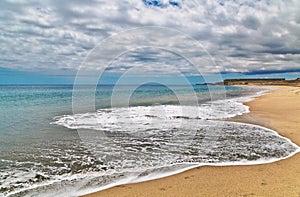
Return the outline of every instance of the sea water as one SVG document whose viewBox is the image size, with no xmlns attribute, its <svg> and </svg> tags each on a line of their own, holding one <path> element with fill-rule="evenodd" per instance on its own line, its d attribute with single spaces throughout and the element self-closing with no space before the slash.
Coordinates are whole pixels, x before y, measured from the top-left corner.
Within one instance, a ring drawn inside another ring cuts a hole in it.
<svg viewBox="0 0 300 197">
<path fill-rule="evenodd" d="M 233 165 L 258 164 L 272 162 L 286 158 L 298 152 L 300 148 L 287 139 L 282 137 L 272 130 L 255 125 L 229 122 L 224 119 L 249 112 L 249 108 L 242 103 L 270 90 L 269 88 L 247 87 L 232 87 L 195 85 L 192 89 L 184 86 L 168 86 L 150 84 L 141 86 L 133 91 L 131 86 L 123 86 L 115 90 L 113 86 L 97 86 L 95 93 L 95 111 L 84 110 L 86 101 L 88 86 L 80 87 L 80 103 L 81 113 L 73 113 L 72 104 L 73 86 L 68 85 L 0 86 L 0 108 L 1 112 L 0 133 L 0 196 L 76 196 L 103 189 L 120 184 L 147 180 L 174 174 L 196 166 L 209 165 Z M 129 100 L 125 99 L 127 94 L 131 95 Z M 196 95 L 197 102 L 192 98 Z"/>
</svg>

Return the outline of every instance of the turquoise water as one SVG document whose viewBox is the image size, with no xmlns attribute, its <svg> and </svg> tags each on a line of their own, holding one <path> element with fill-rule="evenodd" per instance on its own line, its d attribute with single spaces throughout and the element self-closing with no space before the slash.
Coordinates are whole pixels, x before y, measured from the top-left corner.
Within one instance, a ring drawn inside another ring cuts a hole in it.
<svg viewBox="0 0 300 197">
<path fill-rule="evenodd" d="M 72 114 L 72 96 L 73 86 L 69 85 L 49 86 L 45 85 L 39 86 L 21 85 L 23 86 L 0 86 L 0 108 L 1 112 L 0 133 L 1 150 L 6 149 L 10 150 L 19 147 L 23 147 L 30 143 L 41 142 L 60 139 L 69 138 L 70 132 L 60 132 L 65 130 L 62 128 L 58 128 L 48 123 L 53 122 L 53 117 L 68 114 Z M 130 105 L 134 106 L 141 105 L 147 106 L 159 102 L 162 104 L 178 104 L 178 101 L 170 89 L 164 86 L 151 86 L 143 86 L 137 89 L 133 94 Z M 102 86 L 97 88 L 96 95 L 96 108 L 107 108 L 111 106 L 110 100 L 113 89 L 113 86 Z M 199 99 L 201 103 L 210 100 L 207 86 L 194 86 L 195 91 L 203 94 Z M 249 91 L 238 91 L 241 89 L 234 87 L 228 87 L 227 97 L 238 96 L 242 94 L 249 94 Z M 185 87 L 181 86 L 174 87 L 180 94 L 189 94 Z M 127 93 L 127 89 L 125 85 L 123 89 L 119 90 L 117 94 L 121 100 L 123 95 Z M 84 107 L 85 91 L 85 86 L 82 86 L 82 104 Z M 222 87 L 215 86 L 211 88 L 214 91 L 222 90 Z"/>
<path fill-rule="evenodd" d="M 191 89 L 181 86 L 143 85 L 131 92 L 130 86 L 123 86 L 115 91 L 113 86 L 98 86 L 96 92 L 96 112 L 88 112 L 77 114 L 72 114 L 72 95 L 73 87 L 68 85 L 46 86 L 25 86 L 0 86 L 0 109 L 1 113 L 0 132 L 0 191 L 3 195 L 54 196 L 62 196 L 67 193 L 74 195 L 82 194 L 122 180 L 126 177 L 144 177 L 140 174 L 158 174 L 171 173 L 194 165 L 245 162 L 261 162 L 285 158 L 299 149 L 289 141 L 264 128 L 242 124 L 224 123 L 221 119 L 239 114 L 246 113 L 248 109 L 240 102 L 266 89 L 238 87 L 206 86 L 195 86 Z M 89 87 L 83 85 L 80 89 L 80 106 L 83 112 Z M 180 107 L 178 97 L 182 97 L 186 106 Z M 116 98 L 113 107 L 111 103 L 112 92 Z M 196 94 L 197 106 L 192 98 L 191 94 Z M 129 101 L 123 98 L 131 93 Z M 210 147 L 211 143 L 216 146 Z"/>
<path fill-rule="evenodd" d="M 73 86 L 64 85 L 54 86 L 49 86 L 45 85 L 39 86 L 21 85 L 23 86 L 0 86 L 0 108 L 1 112 L 0 133 L 0 144 L 1 150 L 10 150 L 29 145 L 30 148 L 31 143 L 49 142 L 48 141 L 72 137 L 76 138 L 76 131 L 71 133 L 65 129 L 48 124 L 53 121 L 53 117 L 66 114 L 72 114 L 72 96 Z M 178 104 L 177 100 L 173 98 L 170 99 L 173 95 L 169 88 L 162 86 L 144 86 L 136 90 L 133 94 L 131 105 L 151 105 L 158 100 L 163 104 Z M 113 86 L 102 86 L 97 88 L 96 95 L 96 108 L 107 108 L 111 106 L 110 99 L 113 88 Z M 205 95 L 208 90 L 206 86 L 195 86 L 195 92 L 204 92 L 203 99 L 208 99 L 209 95 Z M 176 89 L 183 94 L 190 93 L 185 90 L 185 87 L 177 86 Z M 126 85 L 124 88 L 117 93 L 121 99 L 122 95 L 127 93 Z M 86 88 L 82 85 L 82 104 L 84 107 L 85 92 Z M 217 91 L 221 87 L 213 87 Z M 159 99 L 165 95 L 165 100 Z M 144 101 L 148 99 L 148 103 Z"/>
</svg>

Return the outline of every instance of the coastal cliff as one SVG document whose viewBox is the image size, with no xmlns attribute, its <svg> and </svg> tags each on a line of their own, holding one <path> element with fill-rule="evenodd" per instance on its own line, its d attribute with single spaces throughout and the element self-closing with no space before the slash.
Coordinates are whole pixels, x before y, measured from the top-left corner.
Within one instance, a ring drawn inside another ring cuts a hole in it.
<svg viewBox="0 0 300 197">
<path fill-rule="evenodd" d="M 274 85 L 291 86 L 300 86 L 300 78 L 298 78 L 294 80 L 287 80 L 283 78 L 270 78 L 266 79 L 259 78 L 255 79 L 228 79 L 224 80 L 224 85 Z"/>
</svg>

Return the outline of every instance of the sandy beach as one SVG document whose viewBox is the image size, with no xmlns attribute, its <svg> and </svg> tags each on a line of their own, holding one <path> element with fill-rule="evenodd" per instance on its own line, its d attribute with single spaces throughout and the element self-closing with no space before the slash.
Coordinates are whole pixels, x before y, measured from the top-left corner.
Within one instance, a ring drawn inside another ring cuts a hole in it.
<svg viewBox="0 0 300 197">
<path fill-rule="evenodd" d="M 159 179 L 133 184 L 121 185 L 85 196 L 182 196 L 279 196 L 300 197 L 300 152 L 290 158 L 276 162 L 267 164 L 238 166 L 213 167 L 209 166 L 199 167 L 179 174 Z M 281 135 L 290 139 L 299 146 L 300 144 L 300 87 L 277 87 L 279 88 L 245 104 L 249 106 L 251 112 L 234 118 L 230 121 L 237 121 L 255 124 L 270 128 L 276 131 Z"/>
</svg>

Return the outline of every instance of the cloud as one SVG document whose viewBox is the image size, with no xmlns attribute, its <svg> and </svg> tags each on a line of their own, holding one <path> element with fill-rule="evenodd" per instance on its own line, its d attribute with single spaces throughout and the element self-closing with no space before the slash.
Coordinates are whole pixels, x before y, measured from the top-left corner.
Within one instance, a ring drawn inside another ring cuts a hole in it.
<svg viewBox="0 0 300 197">
<path fill-rule="evenodd" d="M 165 8 L 169 6 L 179 7 L 179 8 L 181 7 L 181 3 L 179 1 L 171 0 L 167 1 L 153 0 L 142 0 L 145 5 L 149 7 L 154 7 Z"/>
<path fill-rule="evenodd" d="M 272 70 L 260 70 L 248 72 L 243 73 L 247 75 L 262 74 L 269 74 L 284 73 L 296 73 L 296 72 L 300 73 L 300 68 L 294 68 L 292 69 L 288 69 Z"/>
<path fill-rule="evenodd" d="M 257 30 L 260 26 L 261 25 L 259 20 L 256 17 L 252 16 L 248 16 L 246 17 L 242 20 L 242 24 L 247 28 L 254 30 Z"/>
<path fill-rule="evenodd" d="M 211 55 L 217 64 L 205 67 L 207 71 L 244 72 L 253 72 L 261 70 L 286 70 L 299 68 L 300 58 L 300 2 L 296 0 L 253 1 L 247 0 L 238 1 L 234 0 L 197 0 L 186 1 L 180 0 L 135 0 L 119 1 L 89 0 L 85 1 L 77 0 L 68 1 L 50 0 L 40 1 L 2 0 L 0 4 L 0 67 L 25 70 L 53 70 L 62 71 L 66 69 L 76 70 L 90 50 L 107 37 L 129 29 L 147 26 L 162 26 L 176 29 L 198 40 Z M 171 72 L 174 67 L 192 76 L 194 69 L 183 58 L 166 51 L 149 49 L 141 51 L 132 51 L 120 58 L 107 70 L 119 72 L 134 65 L 145 65 L 144 71 L 148 72 L 156 66 Z M 167 38 L 162 43 L 169 44 L 177 41 L 175 37 Z M 188 52 L 197 56 L 197 51 L 181 46 Z M 144 38 L 151 41 L 156 35 Z"/>
</svg>

